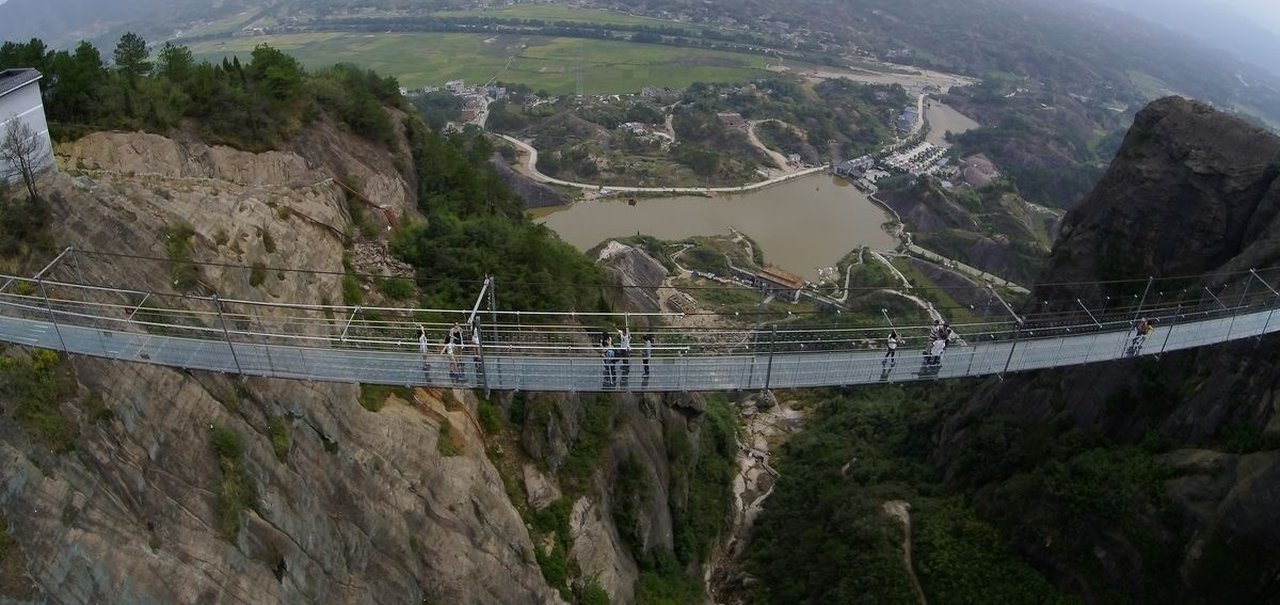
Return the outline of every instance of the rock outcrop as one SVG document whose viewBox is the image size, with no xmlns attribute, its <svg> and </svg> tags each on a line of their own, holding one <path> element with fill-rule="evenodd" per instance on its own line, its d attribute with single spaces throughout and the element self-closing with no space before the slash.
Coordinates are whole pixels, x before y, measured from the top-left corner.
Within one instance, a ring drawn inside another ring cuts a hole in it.
<svg viewBox="0 0 1280 605">
<path fill-rule="evenodd" d="M 1243 341 L 1143 359 L 1013 376 L 987 385 L 944 422 L 932 457 L 953 483 L 982 483 L 971 464 L 974 450 L 992 447 L 992 420 L 1009 429 L 1003 447 L 1013 450 L 1037 431 L 1069 431 L 1094 438 L 1099 446 L 1173 448 L 1160 459 L 1172 473 L 1161 496 L 1175 514 L 1140 510 L 1125 518 L 1072 529 L 1093 544 L 1095 563 L 1067 559 L 1051 539 L 1025 540 L 1018 548 L 1060 584 L 1096 603 L 1108 590 L 1140 595 L 1149 574 L 1166 573 L 1180 582 L 1174 591 L 1189 603 L 1269 601 L 1280 566 L 1280 480 L 1280 459 L 1272 446 L 1280 437 L 1280 340 L 1273 336 L 1257 341 Z M 1106 176 L 1095 191 L 1067 215 L 1050 265 L 1032 294 L 1032 301 L 1092 300 L 1108 294 L 1094 286 L 1080 284 L 1097 280 L 1172 277 L 1274 266 L 1280 249 L 1280 138 L 1196 102 L 1170 97 L 1153 103 L 1140 113 Z M 1176 571 L 1153 572 L 1160 562 L 1144 559 L 1154 544 L 1177 553 Z M 1052 504 L 1023 502 L 1027 510 L 990 512 L 1034 518 Z M 1220 574 L 1232 552 L 1242 553 L 1227 582 Z M 1013 483 L 983 487 L 977 501 L 1011 487 Z M 1145 544 L 1130 538 L 1133 530 L 1150 538 Z M 1193 288 L 1214 284 L 1213 276 Z M 1085 571 L 1094 563 L 1101 572 Z"/>
<path fill-rule="evenodd" d="M 605 244 L 598 254 L 597 262 L 617 278 L 621 286 L 621 292 L 612 296 L 614 305 L 636 312 L 654 313 L 662 311 L 658 288 L 665 280 L 668 274 L 667 268 L 642 249 L 611 240 Z"/>
<path fill-rule="evenodd" d="M 568 201 L 554 189 L 549 186 L 526 177 L 510 167 L 500 154 L 495 153 L 490 162 L 494 167 L 500 177 L 524 202 L 526 208 L 536 208 L 565 205 Z"/>
<path fill-rule="evenodd" d="M 1112 165 L 1097 187 L 1065 217 L 1053 255 L 1039 282 L 1059 284 L 1113 279 L 1197 275 L 1212 271 L 1245 269 L 1274 264 L 1280 243 L 1280 137 L 1202 104 L 1176 96 L 1155 101 L 1138 113 Z M 1038 288 L 1035 300 L 1097 299 L 1100 292 L 1088 287 L 1051 286 Z"/>
<path fill-rule="evenodd" d="M 71 603 L 129 602 L 146 603 L 244 602 L 262 603 L 559 602 L 559 596 L 544 584 L 520 516 L 505 496 L 501 479 L 487 459 L 473 417 L 475 401 L 462 393 L 412 392 L 411 401 L 393 400 L 377 414 L 358 406 L 356 386 L 292 383 L 184 373 L 156 367 L 78 358 L 77 375 L 115 417 L 92 425 L 77 445 L 76 454 L 52 458 L 31 453 L 32 443 L 0 441 L 0 499 L 10 524 L 10 533 L 27 553 L 40 601 Z M 225 534 L 225 505 L 217 496 L 225 470 L 211 444 L 213 427 L 235 433 L 243 442 L 242 466 L 255 495 L 250 506 L 239 513 L 241 530 Z M 460 397 L 452 410 L 445 402 Z M 447 439 L 457 450 L 440 446 Z"/>
</svg>

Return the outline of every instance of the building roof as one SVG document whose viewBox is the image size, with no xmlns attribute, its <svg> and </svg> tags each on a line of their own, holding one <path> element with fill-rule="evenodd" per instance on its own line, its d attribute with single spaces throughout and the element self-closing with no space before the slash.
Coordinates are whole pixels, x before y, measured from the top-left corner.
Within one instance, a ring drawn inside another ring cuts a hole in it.
<svg viewBox="0 0 1280 605">
<path fill-rule="evenodd" d="M 0 97 L 1 97 L 19 89 L 26 85 L 39 80 L 42 76 L 37 70 L 30 68 L 12 68 L 0 71 Z"/>
<path fill-rule="evenodd" d="M 805 281 L 798 276 L 780 269 L 772 267 L 765 267 L 760 270 L 759 275 L 781 285 L 795 289 L 799 289 L 804 287 Z"/>
</svg>

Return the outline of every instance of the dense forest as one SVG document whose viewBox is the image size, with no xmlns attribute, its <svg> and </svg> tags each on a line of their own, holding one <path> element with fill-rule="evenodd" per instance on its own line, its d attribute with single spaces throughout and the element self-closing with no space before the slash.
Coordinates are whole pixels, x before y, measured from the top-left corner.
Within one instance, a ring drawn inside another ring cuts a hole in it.
<svg viewBox="0 0 1280 605">
<path fill-rule="evenodd" d="M 1014 414 L 965 415 L 964 408 L 990 394 L 990 384 L 963 382 L 810 394 L 815 410 L 806 430 L 783 446 L 779 481 L 758 522 L 756 537 L 748 553 L 748 570 L 760 580 L 752 595 L 757 603 L 878 603 L 915 601 L 903 558 L 903 525 L 884 510 L 886 501 L 902 501 L 910 504 L 913 567 L 929 603 L 1204 603 L 1272 603 L 1275 599 L 1257 591 L 1275 571 L 1265 559 L 1235 558 L 1255 546 L 1219 537 L 1205 541 L 1177 483 L 1204 471 L 1184 461 L 1226 455 L 1272 455 L 1278 443 L 1255 427 L 1228 423 L 1193 449 L 1177 450 L 1176 441 L 1155 428 L 1126 439 L 1079 426 L 1065 410 L 1058 374 L 1045 372 L 1023 381 L 1059 412 L 1052 420 L 1021 418 Z M 1183 376 L 1158 360 L 1133 362 L 1135 389 L 1107 398 L 1106 411 L 1120 415 L 1168 412 L 1202 378 Z"/>
</svg>

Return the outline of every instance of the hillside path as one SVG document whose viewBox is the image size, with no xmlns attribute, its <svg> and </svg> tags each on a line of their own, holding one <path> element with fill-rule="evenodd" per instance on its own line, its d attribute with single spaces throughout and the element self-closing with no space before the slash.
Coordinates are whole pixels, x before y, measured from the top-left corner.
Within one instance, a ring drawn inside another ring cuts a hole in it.
<svg viewBox="0 0 1280 605">
<path fill-rule="evenodd" d="M 908 574 L 914 590 L 921 605 L 927 605 L 927 600 L 914 569 L 912 550 L 912 523 L 910 513 L 910 505 L 907 501 L 894 500 L 883 503 L 883 510 L 888 514 L 902 523 L 904 527 L 904 535 L 902 543 L 903 557 L 903 563 Z"/>
</svg>

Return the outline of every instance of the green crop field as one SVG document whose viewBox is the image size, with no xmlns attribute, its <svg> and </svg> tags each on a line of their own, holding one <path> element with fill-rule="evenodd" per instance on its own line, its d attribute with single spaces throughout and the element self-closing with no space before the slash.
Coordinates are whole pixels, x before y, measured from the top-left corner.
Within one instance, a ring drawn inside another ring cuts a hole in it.
<svg viewBox="0 0 1280 605">
<path fill-rule="evenodd" d="M 443 33 L 372 34 L 328 32 L 261 36 L 197 42 L 190 49 L 199 57 L 217 61 L 226 56 L 239 55 L 243 61 L 254 46 L 265 43 L 294 55 L 309 68 L 321 68 L 340 62 L 353 64 L 397 77 L 403 86 L 411 88 L 440 84 L 457 78 L 480 84 L 494 78 L 503 82 L 521 83 L 556 94 L 572 93 L 576 87 L 576 74 L 579 57 L 582 65 L 584 90 L 588 95 L 636 92 L 645 86 L 683 88 L 696 81 L 742 81 L 765 76 L 766 56 L 628 42 L 515 35 L 484 35 Z"/>
<path fill-rule="evenodd" d="M 584 9 L 561 5 L 539 4 L 522 4 L 495 9 L 456 11 L 442 11 L 433 14 L 443 17 L 464 16 L 479 16 L 503 19 L 536 19 L 551 22 L 557 21 L 583 23 L 619 25 L 636 25 L 673 27 L 693 32 L 701 31 L 699 26 L 684 23 L 631 15 L 619 12 L 597 9 Z"/>
</svg>

